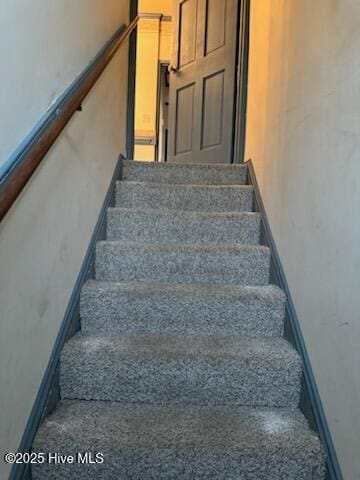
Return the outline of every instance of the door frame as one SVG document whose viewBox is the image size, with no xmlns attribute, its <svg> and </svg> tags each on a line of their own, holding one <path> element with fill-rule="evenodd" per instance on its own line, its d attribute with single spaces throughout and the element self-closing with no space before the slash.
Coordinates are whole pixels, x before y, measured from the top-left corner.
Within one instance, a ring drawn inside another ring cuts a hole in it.
<svg viewBox="0 0 360 480">
<path fill-rule="evenodd" d="M 128 82 L 127 105 L 126 134 L 126 159 L 133 159 L 134 153 L 134 132 L 135 110 L 135 97 L 136 75 L 136 59 L 137 37 L 137 27 L 130 35 L 129 43 L 128 64 Z M 129 22 L 133 21 L 136 17 L 138 13 L 138 0 L 130 0 Z"/>
<path fill-rule="evenodd" d="M 155 156 L 154 161 L 156 162 L 158 161 L 159 139 L 159 133 L 160 111 L 161 88 L 161 73 L 162 67 L 166 67 L 168 68 L 171 62 L 170 60 L 159 60 L 158 63 L 157 89 L 157 93 L 156 114 L 156 135 Z M 167 160 L 166 155 L 165 157 L 165 163 Z M 166 146 L 166 151 L 167 149 L 167 144 Z"/>
<path fill-rule="evenodd" d="M 238 36 L 236 77 L 235 94 L 235 106 L 233 130 L 233 146 L 232 163 L 244 163 L 244 159 L 246 138 L 246 124 L 248 81 L 249 41 L 250 43 L 250 4 L 251 0 L 239 0 L 239 17 Z"/>
</svg>

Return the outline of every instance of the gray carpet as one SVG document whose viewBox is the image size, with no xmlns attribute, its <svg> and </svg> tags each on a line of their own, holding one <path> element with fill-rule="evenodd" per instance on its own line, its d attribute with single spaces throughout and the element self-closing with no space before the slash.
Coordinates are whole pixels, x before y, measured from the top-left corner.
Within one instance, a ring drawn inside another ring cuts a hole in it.
<svg viewBox="0 0 360 480">
<path fill-rule="evenodd" d="M 297 410 L 241 407 L 207 407 L 179 406 L 165 407 L 104 402 L 63 401 L 57 410 L 45 423 L 40 430 L 34 446 L 35 450 L 61 451 L 65 454 L 73 454 L 78 451 L 104 452 L 104 463 L 89 465 L 33 465 L 34 480 L 155 480 L 184 479 L 195 480 L 323 480 L 323 455 L 318 438 L 309 429 L 304 417 Z"/>
<path fill-rule="evenodd" d="M 136 403 L 158 404 L 227 405 L 272 406 L 296 408 L 299 401 L 301 369 L 300 359 L 297 354 L 283 338 L 210 337 L 187 337 L 153 334 L 138 335 L 116 337 L 112 336 L 86 335 L 80 333 L 71 339 L 64 348 L 61 363 L 61 387 L 64 398 L 75 399 L 121 401 Z"/>
<path fill-rule="evenodd" d="M 81 298 L 81 309 L 82 329 L 84 333 L 115 334 L 121 335 L 139 333 L 162 333 L 184 335 L 231 335 L 251 337 L 272 337 L 281 336 L 283 332 L 283 325 L 285 296 L 280 289 L 272 285 L 261 287 L 243 287 L 235 285 L 180 284 L 138 283 L 121 283 L 90 280 L 83 288 Z"/>
<path fill-rule="evenodd" d="M 232 284 L 246 286 L 262 286 L 269 284 L 270 253 L 269 248 L 262 246 L 235 245 L 221 244 L 213 245 L 199 244 L 164 244 L 116 241 L 102 241 L 97 244 L 96 253 L 96 279 L 125 282 L 132 281 L 174 283 L 193 283 Z"/>
<path fill-rule="evenodd" d="M 253 193 L 253 187 L 245 185 L 230 185 L 222 186 L 214 185 L 210 186 L 206 185 L 174 184 L 167 184 L 123 181 L 116 184 L 116 206 L 121 207 L 125 206 L 129 208 L 139 209 L 160 208 L 175 209 L 191 211 L 220 212 L 228 212 L 251 211 L 252 207 Z"/>
<path fill-rule="evenodd" d="M 156 243 L 196 243 L 245 244 L 254 245 L 259 244 L 261 215 L 257 213 L 241 212 L 219 213 L 197 212 L 163 209 L 146 209 L 112 208 L 108 211 L 107 236 L 108 240 L 129 240 Z"/>
<path fill-rule="evenodd" d="M 193 480 L 324 480 L 324 453 L 319 439 L 298 409 L 302 368 L 300 356 L 283 337 L 285 296 L 279 288 L 269 284 L 270 250 L 260 244 L 260 216 L 252 211 L 253 189 L 245 185 L 246 168 L 242 166 L 208 165 L 169 165 L 124 161 L 123 181 L 117 184 L 116 207 L 108 210 L 107 240 L 98 243 L 96 251 L 95 279 L 87 282 L 82 289 L 80 308 L 82 330 L 66 343 L 61 356 L 60 368 L 61 402 L 55 411 L 43 421 L 33 446 L 35 451 L 75 455 L 75 464 L 47 463 L 32 466 L 33 480 L 55 479 L 148 480 L 174 479 Z M 77 452 L 103 453 L 103 461 L 90 464 L 78 464 Z"/>
<path fill-rule="evenodd" d="M 187 164 L 180 165 L 175 163 L 165 164 L 150 162 L 138 162 L 125 160 L 123 163 L 123 179 L 129 181 L 158 183 L 173 184 L 213 185 L 218 185 L 245 184 L 247 172 L 246 166 L 241 165 L 234 165 L 214 164 L 210 165 L 202 164 Z"/>
</svg>

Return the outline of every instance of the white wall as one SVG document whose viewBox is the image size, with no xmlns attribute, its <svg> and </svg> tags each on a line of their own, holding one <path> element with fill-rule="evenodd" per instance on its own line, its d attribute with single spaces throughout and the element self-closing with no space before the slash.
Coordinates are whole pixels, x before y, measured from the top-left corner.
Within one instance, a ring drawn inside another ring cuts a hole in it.
<svg viewBox="0 0 360 480">
<path fill-rule="evenodd" d="M 252 0 L 248 116 L 246 158 L 253 159 L 266 209 L 293 296 L 345 479 L 360 480 L 360 213 L 360 1 L 353 0 Z"/>
<path fill-rule="evenodd" d="M 125 152 L 125 127 L 126 115 L 128 46 L 124 45 L 90 93 L 83 105 L 83 112 L 76 113 L 0 226 L 0 478 L 7 478 L 10 468 L 3 463 L 3 452 L 17 449 L 32 407 L 69 299 L 109 184 L 119 152 Z M 121 24 L 128 22 L 129 0 L 52 0 L 2 0 L 0 6 L 0 33 L 1 63 L 7 65 L 1 75 L 0 144 L 1 157 L 3 161 L 43 113 L 48 105 L 87 64 L 103 44 Z"/>
</svg>

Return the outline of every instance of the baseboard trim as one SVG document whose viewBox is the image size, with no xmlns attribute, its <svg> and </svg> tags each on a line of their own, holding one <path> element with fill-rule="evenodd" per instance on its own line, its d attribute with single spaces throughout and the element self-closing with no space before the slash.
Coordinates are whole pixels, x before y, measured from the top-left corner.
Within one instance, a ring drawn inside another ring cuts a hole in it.
<svg viewBox="0 0 360 480">
<path fill-rule="evenodd" d="M 106 231 L 106 215 L 108 207 L 113 206 L 115 201 L 115 185 L 117 180 L 121 178 L 122 174 L 122 161 L 124 157 L 120 155 L 117 161 L 110 184 L 95 227 L 85 256 L 71 296 L 65 312 L 63 320 L 58 334 L 44 375 L 17 452 L 25 453 L 30 451 L 38 429 L 44 417 L 50 413 L 56 406 L 59 399 L 59 362 L 61 351 L 66 340 L 76 333 L 80 328 L 80 322 L 79 305 L 81 289 L 84 283 L 90 278 L 94 277 L 95 249 L 96 243 L 100 240 L 105 239 Z M 31 475 L 30 466 L 21 464 L 14 464 L 10 474 L 9 480 L 31 480 Z"/>
<path fill-rule="evenodd" d="M 272 233 L 261 195 L 252 161 L 249 160 L 245 163 L 248 168 L 248 179 L 247 183 L 253 186 L 254 190 L 254 211 L 261 213 L 262 218 L 261 233 L 261 243 L 269 247 L 271 251 L 271 260 L 270 275 L 271 283 L 278 285 L 286 294 L 287 300 L 285 311 L 285 336 L 294 346 L 301 356 L 303 363 L 303 372 L 300 408 L 312 427 L 319 435 L 324 446 L 327 458 L 327 471 L 326 480 L 343 480 L 343 478 L 330 432 L 309 358 L 304 339 L 286 278 Z"/>
</svg>

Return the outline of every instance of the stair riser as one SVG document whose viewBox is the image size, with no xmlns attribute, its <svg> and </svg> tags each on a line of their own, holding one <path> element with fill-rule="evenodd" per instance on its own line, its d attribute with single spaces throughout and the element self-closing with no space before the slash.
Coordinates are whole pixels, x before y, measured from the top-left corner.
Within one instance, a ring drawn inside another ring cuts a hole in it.
<svg viewBox="0 0 360 480">
<path fill-rule="evenodd" d="M 180 249 L 176 251 L 168 249 L 158 250 L 120 244 L 108 242 L 101 242 L 97 245 L 96 254 L 96 279 L 112 281 L 138 281 L 176 283 L 201 283 L 250 285 L 254 286 L 267 285 L 269 280 L 269 268 L 270 257 L 268 249 L 256 248 L 237 250 L 218 250 Z"/>
<path fill-rule="evenodd" d="M 190 211 L 223 212 L 246 211 L 251 213 L 253 205 L 253 191 L 252 187 L 215 187 L 211 188 L 154 184 L 123 182 L 117 182 L 116 187 L 116 206 L 121 207 L 143 209 L 160 208 L 185 210 Z"/>
<path fill-rule="evenodd" d="M 82 329 L 85 334 L 93 332 L 119 334 L 130 334 L 138 332 L 147 332 L 170 333 L 182 335 L 235 335 L 272 337 L 281 336 L 283 331 L 284 305 L 284 297 L 277 295 L 264 297 L 258 294 L 228 295 L 219 295 L 209 293 L 208 295 L 176 294 L 163 294 L 158 291 L 146 294 L 141 294 L 122 292 L 118 290 L 91 290 L 84 288 L 81 297 L 81 313 Z"/>
<path fill-rule="evenodd" d="M 227 166 L 221 167 L 212 165 L 166 165 L 150 163 L 146 163 L 140 164 L 132 162 L 124 162 L 123 173 L 123 180 L 142 182 L 150 182 L 170 184 L 222 185 L 233 184 L 243 184 L 246 182 L 247 168 L 244 166 Z"/>
<path fill-rule="evenodd" d="M 255 406 L 298 407 L 299 400 L 301 367 L 298 361 L 288 365 L 281 359 L 258 358 L 230 359 L 202 359 L 194 358 L 155 359 L 143 357 L 130 358 L 102 348 L 101 353 L 94 348 L 81 352 L 81 356 L 72 352 L 63 354 L 61 364 L 61 397 L 67 399 L 78 399 L 157 404 L 162 405 L 170 404 L 215 405 L 238 405 Z"/>
<path fill-rule="evenodd" d="M 164 213 L 156 209 L 152 212 L 115 209 L 109 209 L 107 223 L 107 240 L 116 240 L 171 243 L 204 243 L 243 244 L 255 245 L 259 243 L 260 231 L 260 215 L 256 214 L 230 215 L 208 215 L 193 213 L 172 212 Z"/>
</svg>

